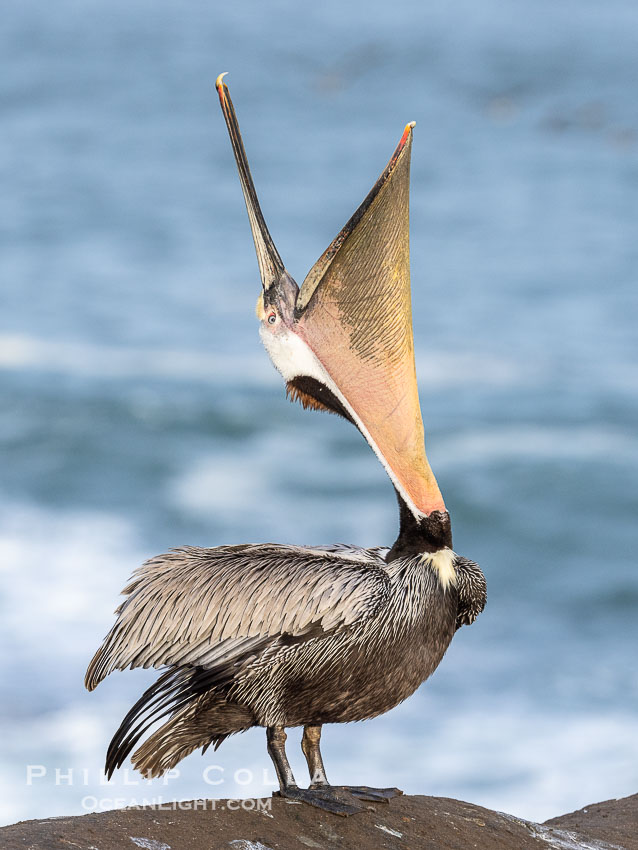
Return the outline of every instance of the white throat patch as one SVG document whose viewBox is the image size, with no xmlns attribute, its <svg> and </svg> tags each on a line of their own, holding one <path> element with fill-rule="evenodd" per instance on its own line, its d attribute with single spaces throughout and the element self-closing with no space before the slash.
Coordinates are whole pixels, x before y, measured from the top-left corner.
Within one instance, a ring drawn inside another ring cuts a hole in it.
<svg viewBox="0 0 638 850">
<path fill-rule="evenodd" d="M 433 553 L 424 553 L 421 557 L 422 563 L 431 567 L 437 573 L 439 581 L 445 591 L 451 585 L 456 585 L 457 577 L 454 565 L 456 555 L 450 548 L 446 548 Z"/>
</svg>

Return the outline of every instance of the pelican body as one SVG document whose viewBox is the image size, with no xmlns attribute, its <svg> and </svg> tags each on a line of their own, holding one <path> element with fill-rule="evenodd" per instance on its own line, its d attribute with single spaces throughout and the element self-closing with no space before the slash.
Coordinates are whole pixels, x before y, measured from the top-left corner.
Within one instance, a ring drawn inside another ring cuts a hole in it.
<svg viewBox="0 0 638 850">
<path fill-rule="evenodd" d="M 233 148 L 255 244 L 262 285 L 257 307 L 261 338 L 292 399 L 307 407 L 336 413 L 356 426 L 387 470 L 399 503 L 399 534 L 392 547 L 244 545 L 203 548 L 185 547 L 151 559 L 133 575 L 114 625 L 88 667 L 85 684 L 91 691 L 112 670 L 152 666 L 164 671 L 127 714 L 109 746 L 106 773 L 111 776 L 159 719 L 164 722 L 132 753 L 133 765 L 148 777 L 161 775 L 194 750 L 218 746 L 229 735 L 260 725 L 265 728 L 282 795 L 346 816 L 362 810 L 366 801 L 388 801 L 399 789 L 361 786 L 337 787 L 328 784 L 319 746 L 322 724 L 363 720 L 384 713 L 411 695 L 439 664 L 457 628 L 472 623 L 485 606 L 487 585 L 478 565 L 453 551 L 449 514 L 426 456 L 415 371 L 410 298 L 408 225 L 410 156 L 413 124 L 407 125 L 392 158 L 362 204 L 322 255 L 299 287 L 284 267 L 261 212 L 230 95 L 221 75 L 216 85 Z M 302 746 L 310 774 L 310 788 L 298 788 L 285 754 L 286 727 L 304 726 Z"/>
</svg>

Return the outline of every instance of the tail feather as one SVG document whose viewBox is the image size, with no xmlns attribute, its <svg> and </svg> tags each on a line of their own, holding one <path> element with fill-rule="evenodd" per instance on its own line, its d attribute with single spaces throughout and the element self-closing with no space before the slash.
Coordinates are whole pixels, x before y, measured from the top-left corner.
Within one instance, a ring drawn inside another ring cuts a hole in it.
<svg viewBox="0 0 638 850">
<path fill-rule="evenodd" d="M 147 778 L 157 777 L 172 768 L 188 755 L 200 748 L 204 751 L 212 744 L 215 750 L 230 735 L 250 728 L 254 722 L 252 715 L 242 707 L 227 703 L 223 698 L 219 698 L 204 708 L 195 705 L 187 706 L 173 716 L 146 740 L 143 745 L 132 755 L 133 766 Z"/>
<path fill-rule="evenodd" d="M 248 709 L 228 701 L 221 692 L 213 688 L 202 689 L 202 677 L 210 684 L 210 674 L 206 675 L 200 668 L 170 668 L 146 691 L 127 713 L 109 745 L 106 760 L 105 771 L 108 778 L 120 767 L 146 732 L 158 721 L 170 715 L 169 719 L 149 737 L 133 756 L 134 766 L 149 777 L 160 775 L 194 750 L 212 744 L 217 748 L 228 735 L 250 728 L 254 723 L 254 718 Z"/>
</svg>

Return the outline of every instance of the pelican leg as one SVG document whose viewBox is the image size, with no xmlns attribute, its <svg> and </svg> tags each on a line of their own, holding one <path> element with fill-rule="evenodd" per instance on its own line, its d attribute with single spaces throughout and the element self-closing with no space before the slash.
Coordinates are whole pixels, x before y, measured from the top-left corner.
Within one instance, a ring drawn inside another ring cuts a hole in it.
<svg viewBox="0 0 638 850">
<path fill-rule="evenodd" d="M 294 776 L 286 755 L 285 744 L 287 737 L 285 730 L 283 726 L 267 727 L 267 744 L 268 752 L 274 764 L 281 791 L 282 792 L 291 787 L 297 787 Z"/>
<path fill-rule="evenodd" d="M 388 803 L 391 798 L 403 794 L 398 788 L 388 788 L 378 789 L 365 786 L 330 786 L 326 775 L 320 748 L 321 725 L 315 726 L 305 726 L 301 746 L 306 759 L 311 779 L 310 788 L 325 793 L 334 792 L 341 793 L 345 792 L 361 801 Z"/>
<path fill-rule="evenodd" d="M 305 725 L 301 745 L 303 752 L 307 762 L 311 782 L 310 789 L 317 789 L 329 787 L 329 783 L 326 775 L 321 753 L 320 748 L 321 725 Z"/>
<path fill-rule="evenodd" d="M 307 789 L 301 789 L 297 785 L 285 752 L 285 743 L 287 736 L 283 726 L 267 727 L 267 745 L 269 754 L 274 764 L 280 786 L 279 796 L 298 802 L 303 802 L 338 815 L 347 816 L 364 810 L 353 798 L 347 799 L 350 795 L 336 794 L 328 785 L 328 793 L 313 788 Z"/>
</svg>

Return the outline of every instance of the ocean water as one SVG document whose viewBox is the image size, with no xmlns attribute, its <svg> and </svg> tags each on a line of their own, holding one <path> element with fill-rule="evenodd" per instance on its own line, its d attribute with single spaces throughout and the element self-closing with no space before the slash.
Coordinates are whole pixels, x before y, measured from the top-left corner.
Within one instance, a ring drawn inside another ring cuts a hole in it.
<svg viewBox="0 0 638 850">
<path fill-rule="evenodd" d="M 261 729 L 230 740 L 217 752 L 188 757 L 177 776 L 148 785 L 123 769 L 107 786 L 99 783 L 105 750 L 120 719 L 154 674 L 144 671 L 114 674 L 91 695 L 83 691 L 83 670 L 112 622 L 119 591 L 143 559 L 177 545 L 259 541 L 391 544 L 398 526 L 393 492 L 374 456 L 348 423 L 291 406 L 259 343 L 253 309 L 260 281 L 236 173 L 212 82 L 226 69 L 264 212 L 287 267 L 299 281 L 364 196 L 384 166 L 408 120 L 417 120 L 412 167 L 411 245 L 415 342 L 428 453 L 453 519 L 456 549 L 482 564 L 489 584 L 489 606 L 474 626 L 460 631 L 435 676 L 402 706 L 373 722 L 325 728 L 324 755 L 332 781 L 398 785 L 408 792 L 452 796 L 538 820 L 638 789 L 636 490 L 638 471 L 638 286 L 638 131 L 636 5 L 628 0 L 564 2 L 431 2 L 286 4 L 61 0 L 57 4 L 8 3 L 0 32 L 0 471 L 0 734 L 2 745 L 0 816 L 3 823 L 142 801 L 270 793 L 273 777 Z M 288 749 L 300 780 L 304 775 L 294 732 Z"/>
</svg>

